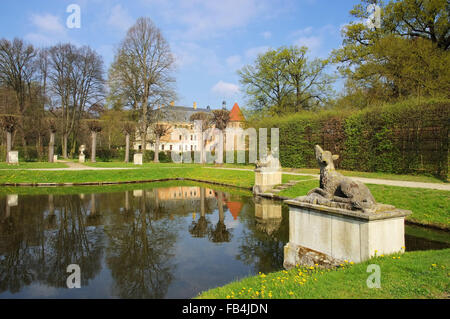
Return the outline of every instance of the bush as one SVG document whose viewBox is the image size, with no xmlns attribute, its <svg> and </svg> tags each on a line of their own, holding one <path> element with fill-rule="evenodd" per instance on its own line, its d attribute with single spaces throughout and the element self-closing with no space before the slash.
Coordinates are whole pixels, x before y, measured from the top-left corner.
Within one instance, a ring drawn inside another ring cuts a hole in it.
<svg viewBox="0 0 450 319">
<path fill-rule="evenodd" d="M 266 118 L 250 125 L 256 128 L 267 128 L 270 135 L 270 128 L 278 127 L 280 131 L 280 161 L 284 167 L 317 167 L 313 148 L 315 144 L 319 144 L 325 149 L 341 156 L 336 163 L 337 168 L 362 171 L 374 171 L 404 174 L 425 173 L 447 179 L 448 175 L 448 131 L 450 100 L 429 100 L 419 103 L 415 100 L 409 100 L 394 104 L 388 104 L 359 111 L 351 111 L 339 112 L 335 111 L 305 112 L 279 117 Z"/>
</svg>

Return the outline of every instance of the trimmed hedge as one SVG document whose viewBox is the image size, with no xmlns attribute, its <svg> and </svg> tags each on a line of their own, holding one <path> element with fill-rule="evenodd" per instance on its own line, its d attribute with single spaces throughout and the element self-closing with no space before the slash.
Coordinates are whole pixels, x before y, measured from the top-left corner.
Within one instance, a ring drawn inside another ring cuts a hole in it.
<svg viewBox="0 0 450 319">
<path fill-rule="evenodd" d="M 319 144 L 325 149 L 341 156 L 335 165 L 342 169 L 373 172 L 384 172 L 402 174 L 430 174 L 446 180 L 448 176 L 448 137 L 450 100 L 429 100 L 418 103 L 416 99 L 402 102 L 375 107 L 359 111 L 339 111 L 306 112 L 280 117 L 266 118 L 250 125 L 256 128 L 269 128 L 278 127 L 280 131 L 280 161 L 284 167 L 317 167 L 313 148 L 315 144 Z"/>
</svg>

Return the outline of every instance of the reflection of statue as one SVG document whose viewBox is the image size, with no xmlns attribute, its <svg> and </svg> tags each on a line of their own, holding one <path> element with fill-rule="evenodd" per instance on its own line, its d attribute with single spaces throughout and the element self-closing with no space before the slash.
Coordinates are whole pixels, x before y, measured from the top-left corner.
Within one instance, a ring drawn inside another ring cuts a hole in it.
<svg viewBox="0 0 450 319">
<path fill-rule="evenodd" d="M 336 172 L 333 161 L 338 159 L 338 155 L 333 155 L 328 151 L 323 151 L 319 145 L 315 145 L 316 158 L 320 167 L 320 188 L 316 188 L 312 190 L 305 196 L 297 198 L 299 201 L 351 210 L 361 210 L 365 212 L 373 211 L 377 207 L 375 200 L 367 186 L 360 182 L 344 176 Z"/>
</svg>

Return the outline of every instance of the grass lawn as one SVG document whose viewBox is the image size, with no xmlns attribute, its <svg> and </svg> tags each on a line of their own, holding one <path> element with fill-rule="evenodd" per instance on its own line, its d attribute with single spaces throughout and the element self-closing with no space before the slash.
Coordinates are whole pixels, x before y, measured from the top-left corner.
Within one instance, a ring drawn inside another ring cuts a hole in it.
<svg viewBox="0 0 450 319">
<path fill-rule="evenodd" d="M 447 183 L 433 176 L 421 175 L 407 175 L 395 174 L 379 172 L 363 172 L 355 171 L 337 170 L 342 174 L 346 176 L 353 176 L 367 178 L 383 179 L 390 180 L 409 181 L 413 182 L 436 183 Z M 287 172 L 291 172 L 309 174 L 320 174 L 319 169 L 315 169 L 301 168 L 302 169 L 294 168 L 283 168 L 283 171 Z"/>
<path fill-rule="evenodd" d="M 25 162 L 21 161 L 23 162 L 19 162 L 19 165 L 9 165 L 4 162 L 0 162 L 0 169 L 9 169 L 13 170 L 22 169 L 31 169 L 52 168 L 64 168 L 68 167 L 65 163 L 57 162 L 58 163 L 38 162 Z"/>
<path fill-rule="evenodd" d="M 409 188 L 403 187 L 368 184 L 367 185 L 377 201 L 377 202 L 390 204 L 402 209 L 412 210 L 413 214 L 407 217 L 407 220 L 418 222 L 424 224 L 431 224 L 447 228 L 450 227 L 450 191 L 437 190 L 417 188 Z M 305 195 L 311 189 L 318 186 L 318 181 L 305 181 L 298 184 L 279 193 L 281 196 L 294 197 Z"/>
<path fill-rule="evenodd" d="M 307 268 L 303 267 L 250 277 L 201 293 L 198 298 L 219 299 L 304 299 L 314 299 L 359 298 L 366 299 L 385 298 L 389 299 L 418 298 L 448 298 L 450 293 L 450 249 L 442 250 L 411 252 L 389 256 L 377 257 L 363 263 L 353 265 L 346 263 L 339 268 L 330 270 L 323 270 L 317 267 Z M 381 288 L 368 288 L 366 282 L 370 274 L 366 270 L 369 264 L 375 264 L 380 266 L 381 276 Z"/>
</svg>

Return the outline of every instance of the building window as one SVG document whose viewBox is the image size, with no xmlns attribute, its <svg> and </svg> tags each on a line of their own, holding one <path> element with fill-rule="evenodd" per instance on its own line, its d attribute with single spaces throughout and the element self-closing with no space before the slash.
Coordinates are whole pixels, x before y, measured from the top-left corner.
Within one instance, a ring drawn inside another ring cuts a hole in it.
<svg viewBox="0 0 450 319">
<path fill-rule="evenodd" d="M 192 142 L 193 139 L 193 135 L 190 136 Z"/>
<path fill-rule="evenodd" d="M 193 151 L 193 145 L 191 145 L 190 148 L 191 151 Z"/>
<path fill-rule="evenodd" d="M 165 151 L 164 150 L 164 144 L 161 145 L 161 150 Z"/>
<path fill-rule="evenodd" d="M 182 135 L 179 135 L 179 140 L 182 140 Z"/>
<path fill-rule="evenodd" d="M 170 151 L 172 151 L 173 146 L 171 144 L 170 147 Z"/>
<path fill-rule="evenodd" d="M 141 150 L 142 149 L 142 145 L 138 145 L 138 150 Z"/>
<path fill-rule="evenodd" d="M 180 144 L 179 149 L 181 152 L 182 150 L 182 146 Z"/>
</svg>

